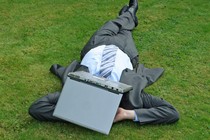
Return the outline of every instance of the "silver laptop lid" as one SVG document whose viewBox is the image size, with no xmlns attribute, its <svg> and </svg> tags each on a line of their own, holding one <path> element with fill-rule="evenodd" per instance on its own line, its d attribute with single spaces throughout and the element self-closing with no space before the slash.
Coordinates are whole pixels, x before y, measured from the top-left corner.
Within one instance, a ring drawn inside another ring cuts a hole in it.
<svg viewBox="0 0 210 140">
<path fill-rule="evenodd" d="M 67 121 L 99 132 L 108 135 L 112 126 L 114 118 L 121 100 L 123 94 L 116 94 L 107 90 L 79 81 L 67 77 L 67 79 L 65 83 L 58 101 L 55 108 L 53 115 L 54 116 Z"/>
<path fill-rule="evenodd" d="M 70 78 L 76 80 L 84 82 L 92 85 L 106 89 L 112 92 L 119 93 L 124 93 L 129 91 L 132 90 L 132 86 L 119 82 L 112 81 L 102 77 L 93 76 L 93 75 L 87 72 L 81 71 L 77 71 L 75 72 L 70 72 L 68 75 Z"/>
</svg>

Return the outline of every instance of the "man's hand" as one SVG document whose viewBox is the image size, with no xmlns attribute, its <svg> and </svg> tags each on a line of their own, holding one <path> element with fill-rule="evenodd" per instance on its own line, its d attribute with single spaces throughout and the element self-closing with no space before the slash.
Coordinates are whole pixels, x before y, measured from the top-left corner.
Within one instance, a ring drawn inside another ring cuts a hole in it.
<svg viewBox="0 0 210 140">
<path fill-rule="evenodd" d="M 124 120 L 128 120 L 126 119 L 130 120 L 134 120 L 135 116 L 135 114 L 134 110 L 126 110 L 122 108 L 118 108 L 116 115 L 114 119 L 114 123 Z"/>
</svg>

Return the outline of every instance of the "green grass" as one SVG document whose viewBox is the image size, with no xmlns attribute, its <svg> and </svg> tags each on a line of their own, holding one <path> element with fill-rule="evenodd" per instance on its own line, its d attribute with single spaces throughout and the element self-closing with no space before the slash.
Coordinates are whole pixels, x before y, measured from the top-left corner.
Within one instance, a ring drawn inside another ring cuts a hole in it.
<svg viewBox="0 0 210 140">
<path fill-rule="evenodd" d="M 209 0 L 184 0 L 180 1 L 164 0 L 141 0 L 139 3 L 139 9 L 138 13 L 139 21 L 139 25 L 133 33 L 134 38 L 140 55 L 140 62 L 149 68 L 158 67 L 163 67 L 165 71 L 164 75 L 157 83 L 146 89 L 147 92 L 162 97 L 171 103 L 178 109 L 181 118 L 177 123 L 170 125 L 149 125 L 141 126 L 132 122 L 125 121 L 120 123 L 114 124 L 108 136 L 71 124 L 63 123 L 38 122 L 28 115 L 28 108 L 33 101 L 42 96 L 50 92 L 61 90 L 61 85 L 58 79 L 49 72 L 51 64 L 58 63 L 64 65 L 68 65 L 72 60 L 80 58 L 80 51 L 93 33 L 107 20 L 114 19 L 122 6 L 128 2 L 127 0 L 60 0 L 0 0 L 0 95 L 1 99 L 0 104 L 0 139 L 17 139 L 24 140 L 33 139 L 37 140 L 44 139 L 50 140 L 55 139 L 63 140 L 68 139 L 140 139 L 159 139 L 163 140 L 172 139 L 200 140 L 206 139 L 210 139 L 210 53 L 210 5 Z"/>
</svg>

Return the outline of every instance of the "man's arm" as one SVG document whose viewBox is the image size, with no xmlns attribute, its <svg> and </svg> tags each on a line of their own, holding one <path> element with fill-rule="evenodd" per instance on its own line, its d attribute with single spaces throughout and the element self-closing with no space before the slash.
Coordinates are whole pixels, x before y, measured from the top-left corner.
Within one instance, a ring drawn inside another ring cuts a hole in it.
<svg viewBox="0 0 210 140">
<path fill-rule="evenodd" d="M 57 118 L 53 116 L 53 114 L 55 107 L 56 104 L 60 95 L 60 93 L 58 92 L 54 92 L 56 93 L 52 93 L 40 98 L 41 99 L 36 100 L 30 107 L 29 110 L 29 114 L 34 118 L 40 121 L 62 121 L 62 120 Z"/>
<path fill-rule="evenodd" d="M 131 120 L 140 122 L 141 125 L 146 124 L 166 124 L 175 122 L 179 120 L 179 115 L 175 108 L 166 101 L 162 99 L 151 95 L 146 93 L 142 93 L 142 98 L 141 96 L 143 103 L 143 107 L 132 110 L 127 110 L 122 108 L 118 108 L 118 110 L 114 120 L 114 122 L 116 122 L 124 120 Z"/>
<path fill-rule="evenodd" d="M 143 104 L 143 108 L 135 109 L 135 111 L 137 115 L 138 119 L 140 122 L 140 124 L 167 124 L 175 122 L 179 120 L 179 114 L 175 108 L 169 103 L 165 100 L 143 92 L 141 95 L 142 100 Z"/>
</svg>

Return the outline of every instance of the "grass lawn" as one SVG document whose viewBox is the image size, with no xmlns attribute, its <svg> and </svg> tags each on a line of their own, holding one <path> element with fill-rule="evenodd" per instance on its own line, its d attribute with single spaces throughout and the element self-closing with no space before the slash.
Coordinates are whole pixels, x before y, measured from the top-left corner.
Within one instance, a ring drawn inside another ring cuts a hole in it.
<svg viewBox="0 0 210 140">
<path fill-rule="evenodd" d="M 140 56 L 140 63 L 144 63 L 147 68 L 162 67 L 165 69 L 165 73 L 158 82 L 146 89 L 147 92 L 165 99 L 175 106 L 178 110 L 180 114 L 180 119 L 177 123 L 169 125 L 147 125 L 143 126 L 129 121 L 126 121 L 114 124 L 108 136 L 68 123 L 60 123 L 40 122 L 35 120 L 28 115 L 28 109 L 31 103 L 38 98 L 48 93 L 61 90 L 61 85 L 59 80 L 53 75 L 49 71 L 50 66 L 56 62 L 65 66 L 75 59 L 79 60 L 80 56 L 80 51 L 93 33 L 106 21 L 115 18 L 122 6 L 129 2 L 126 0 L 52 0 L 0 0 L 0 95 L 1 99 L 0 104 L 0 139 L 5 140 L 16 139 L 25 140 L 46 140 L 57 139 L 61 140 L 70 139 L 123 139 L 139 139 L 143 140 L 154 139 L 169 140 L 167 139 L 205 140 L 210 139 L 210 4 L 209 0 L 183 0 L 179 1 L 165 0 L 139 0 L 139 10 L 137 14 L 139 21 L 139 26 L 134 30 L 133 34 Z"/>
</svg>

